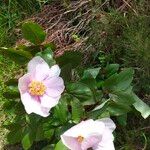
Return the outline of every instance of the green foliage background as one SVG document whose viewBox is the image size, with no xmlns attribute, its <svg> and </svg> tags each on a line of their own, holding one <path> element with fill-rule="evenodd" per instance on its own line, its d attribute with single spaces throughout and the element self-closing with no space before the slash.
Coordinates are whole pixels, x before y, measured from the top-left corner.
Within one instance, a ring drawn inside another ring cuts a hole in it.
<svg viewBox="0 0 150 150">
<path fill-rule="evenodd" d="M 131 9 L 128 10 L 126 14 L 118 12 L 114 7 L 107 7 L 103 18 L 98 21 L 94 19 L 90 27 L 92 28 L 91 37 L 86 45 L 92 44 L 96 51 L 96 53 L 92 55 L 94 61 L 101 61 L 101 65 L 106 65 L 106 62 L 113 63 L 117 63 L 121 64 L 121 67 L 133 67 L 135 70 L 134 89 L 139 96 L 144 99 L 146 103 L 149 103 L 150 93 L 150 30 L 149 26 L 150 22 L 150 6 L 148 0 L 143 1 L 139 0 L 137 1 L 133 1 L 133 7 L 136 13 Z M 14 31 L 16 26 L 20 25 L 21 21 L 29 16 L 33 13 L 40 11 L 43 3 L 38 2 L 40 1 L 32 0 L 33 1 L 27 0 L 22 1 L 20 0 L 7 0 L 9 1 L 0 2 L 0 41 L 0 47 L 4 46 L 8 47 L 13 45 L 15 43 L 16 39 L 20 37 L 20 33 L 16 35 Z M 149 125 L 149 119 L 146 121 L 141 120 L 136 113 L 134 117 L 131 114 L 131 119 L 127 120 L 129 125 L 125 128 L 118 131 L 118 136 L 120 133 L 120 138 L 118 138 L 116 142 L 120 148 L 128 150 L 134 150 L 136 146 L 136 142 L 142 141 L 138 144 L 140 145 L 146 144 L 148 149 L 148 143 L 150 142 L 149 131 L 146 129 L 142 129 Z M 4 81 L 12 77 L 15 73 L 18 68 L 18 66 L 10 60 L 4 58 L 0 54 L 0 63 L 1 67 L 0 72 L 0 101 L 5 98 L 1 95 L 5 90 L 4 85 Z M 95 60 L 96 56 L 99 56 L 99 60 Z M 78 117 L 76 121 L 78 122 Z M 125 145 L 121 147 L 120 145 Z M 125 135 L 125 137 L 121 135 Z"/>
</svg>

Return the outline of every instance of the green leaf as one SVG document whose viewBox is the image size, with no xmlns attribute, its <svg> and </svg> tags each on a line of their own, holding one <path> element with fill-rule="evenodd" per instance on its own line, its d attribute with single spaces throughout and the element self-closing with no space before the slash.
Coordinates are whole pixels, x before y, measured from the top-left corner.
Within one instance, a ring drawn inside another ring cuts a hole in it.
<svg viewBox="0 0 150 150">
<path fill-rule="evenodd" d="M 44 137 L 47 139 L 53 138 L 52 137 L 54 133 L 54 130 L 48 129 L 50 130 L 44 131 Z"/>
<path fill-rule="evenodd" d="M 42 125 L 39 125 L 36 130 L 36 136 L 35 141 L 45 140 L 43 139 L 45 139 L 44 134 L 44 130 Z"/>
<path fill-rule="evenodd" d="M 25 51 L 29 52 L 34 56 L 39 52 L 40 52 L 48 48 L 52 50 L 53 51 L 56 49 L 54 44 L 52 43 L 47 43 L 49 44 L 41 45 L 31 45 L 27 46 L 23 45 L 18 45 L 16 49 L 18 50 L 21 49 Z"/>
<path fill-rule="evenodd" d="M 82 79 L 79 81 L 87 85 L 91 90 L 93 94 L 93 99 L 94 97 L 95 102 L 98 102 L 102 99 L 103 95 L 102 91 L 101 90 L 97 90 L 97 84 L 96 79 L 92 78 L 86 78 Z"/>
<path fill-rule="evenodd" d="M 23 65 L 29 61 L 32 57 L 31 53 L 26 51 L 20 50 L 22 49 L 17 50 L 13 48 L 0 48 L 3 52 L 5 56 L 6 55 L 9 59 L 11 59 L 15 62 L 21 65 Z"/>
<path fill-rule="evenodd" d="M 110 95 L 113 97 L 113 101 L 115 101 L 117 103 L 122 103 L 122 104 L 130 106 L 131 105 L 135 102 L 134 98 L 132 93 L 127 93 L 122 91 L 120 92 L 115 92 L 115 95 Z"/>
<path fill-rule="evenodd" d="M 17 50 L 21 49 L 25 51 L 30 52 L 32 55 L 33 56 L 37 55 L 35 54 L 39 52 L 43 49 L 43 45 L 33 45 L 27 46 L 23 45 L 20 45 L 15 49 L 19 49 Z"/>
<path fill-rule="evenodd" d="M 25 150 L 27 150 L 32 146 L 33 142 L 33 140 L 31 138 L 29 133 L 28 133 L 23 137 L 22 141 L 22 145 Z"/>
<path fill-rule="evenodd" d="M 102 81 L 102 86 L 106 89 L 110 91 L 116 89 L 117 82 L 118 74 L 115 74 L 111 76 L 103 82 Z"/>
<path fill-rule="evenodd" d="M 61 68 L 61 72 L 60 76 L 62 77 L 65 82 L 66 82 L 70 81 L 72 76 L 72 71 L 71 73 L 72 68 L 71 64 L 67 64 L 65 65 Z"/>
<path fill-rule="evenodd" d="M 79 81 L 87 85 L 93 90 L 97 89 L 97 84 L 95 79 L 93 78 L 84 78 L 86 79 L 82 79 Z"/>
<path fill-rule="evenodd" d="M 63 144 L 61 140 L 56 144 L 56 146 L 54 150 L 68 150 L 68 148 L 66 148 L 64 144 Z"/>
<path fill-rule="evenodd" d="M 44 150 L 50 150 L 54 149 L 54 146 L 52 145 L 48 145 L 43 148 L 41 149 Z"/>
<path fill-rule="evenodd" d="M 7 91 L 3 93 L 3 96 L 8 99 L 15 99 L 20 97 L 20 94 L 17 86 L 7 86 L 6 90 Z"/>
<path fill-rule="evenodd" d="M 117 73 L 117 72 L 119 69 L 119 64 L 111 64 L 107 65 L 105 69 L 107 77 L 108 77 L 116 73 Z"/>
<path fill-rule="evenodd" d="M 66 99 L 62 97 L 59 103 L 54 109 L 54 115 L 56 118 L 57 119 L 62 123 L 65 123 L 68 119 L 68 109 Z"/>
<path fill-rule="evenodd" d="M 104 81 L 103 87 L 108 90 L 113 91 L 119 91 L 126 90 L 130 85 L 133 79 L 133 76 L 134 72 L 132 68 L 127 68 L 129 69 L 125 69 L 118 74 L 116 74 L 118 73 L 114 74 Z"/>
<path fill-rule="evenodd" d="M 12 86 L 18 86 L 18 80 L 16 79 L 11 79 L 7 81 L 6 80 L 5 85 L 10 86 L 14 85 Z"/>
<path fill-rule="evenodd" d="M 18 88 L 18 80 L 16 79 L 11 79 L 7 81 L 6 80 L 5 85 L 7 85 L 5 92 L 3 92 L 3 96 L 8 99 L 15 99 L 20 97 L 20 94 Z"/>
<path fill-rule="evenodd" d="M 8 133 L 7 138 L 8 142 L 11 144 L 15 144 L 21 141 L 23 136 L 22 134 L 23 134 L 22 128 L 18 128 L 17 130 L 14 130 Z"/>
<path fill-rule="evenodd" d="M 43 41 L 44 43 L 45 37 L 46 39 L 46 34 L 42 28 L 42 27 L 35 23 L 31 22 L 27 22 L 22 25 L 22 29 L 23 37 L 27 40 L 36 45 L 41 44 Z"/>
<path fill-rule="evenodd" d="M 72 68 L 75 68 L 81 64 L 82 57 L 82 53 L 78 51 L 66 51 L 63 55 L 57 58 L 56 57 L 56 61 L 61 67 L 67 64 L 71 64 Z"/>
<path fill-rule="evenodd" d="M 95 102 L 93 96 L 93 94 L 90 88 L 85 84 L 78 82 L 74 83 L 71 83 L 66 86 L 67 92 L 77 98 L 83 103 L 81 104 L 87 105 L 96 103 Z"/>
<path fill-rule="evenodd" d="M 131 109 L 129 106 L 117 103 L 116 103 L 112 101 L 109 103 L 109 107 L 108 105 L 107 109 L 111 116 L 118 116 L 123 115 L 132 110 Z"/>
<path fill-rule="evenodd" d="M 130 85 L 133 79 L 134 70 L 131 68 L 127 68 L 129 69 L 125 69 L 118 74 L 117 83 L 117 89 L 122 90 L 123 90 L 127 89 Z"/>
<path fill-rule="evenodd" d="M 144 119 L 145 119 L 150 116 L 150 107 L 139 98 L 138 97 L 136 94 L 132 94 L 134 95 L 135 103 L 133 105 L 137 111 L 139 111 Z"/>
<path fill-rule="evenodd" d="M 85 79 L 86 78 L 90 78 L 88 77 L 92 78 L 91 77 L 95 79 L 97 76 L 101 68 L 100 67 L 98 68 L 94 68 L 85 70 L 82 78 Z"/>
<path fill-rule="evenodd" d="M 79 123 L 81 120 L 84 114 L 84 108 L 81 103 L 77 98 L 73 98 L 71 102 L 72 112 L 72 119 L 74 123 Z"/>
<path fill-rule="evenodd" d="M 20 97 L 19 93 L 15 91 L 11 91 L 7 92 L 4 92 L 3 95 L 6 99 L 15 99 Z"/>
<path fill-rule="evenodd" d="M 66 124 L 63 124 L 63 125 L 56 128 L 55 131 L 55 135 L 56 139 L 60 139 L 60 135 L 61 135 L 66 131 L 75 125 L 76 124 L 72 123 L 66 122 Z"/>
<path fill-rule="evenodd" d="M 52 42 L 44 45 L 45 48 L 49 48 L 53 51 L 57 50 L 56 49 L 56 47 L 55 43 Z"/>
<path fill-rule="evenodd" d="M 127 114 L 122 115 L 118 116 L 117 115 L 117 120 L 120 125 L 122 126 L 126 126 L 127 124 Z"/>
<path fill-rule="evenodd" d="M 4 112 L 6 113 L 13 114 L 15 108 L 16 111 L 15 106 L 16 106 L 18 102 L 17 101 L 13 101 L 9 100 L 10 101 L 5 101 L 5 102 L 2 107 Z"/>
<path fill-rule="evenodd" d="M 20 127 L 20 125 L 16 123 L 11 123 L 13 124 L 6 124 L 5 126 L 5 124 L 1 127 L 3 127 L 11 131 L 18 130 Z"/>
<path fill-rule="evenodd" d="M 109 101 L 110 100 L 107 100 L 105 101 L 101 104 L 95 108 L 95 109 L 90 112 L 87 113 L 87 116 L 88 118 L 97 119 L 100 117 L 101 117 L 101 115 L 105 114 L 103 113 L 108 113 L 108 111 L 106 109 L 108 105 Z"/>
<path fill-rule="evenodd" d="M 41 57 L 47 62 L 50 67 L 54 65 L 55 64 L 56 64 L 55 60 L 53 58 L 53 52 L 50 47 L 47 47 L 44 51 L 37 53 L 36 56 L 40 56 Z"/>
</svg>

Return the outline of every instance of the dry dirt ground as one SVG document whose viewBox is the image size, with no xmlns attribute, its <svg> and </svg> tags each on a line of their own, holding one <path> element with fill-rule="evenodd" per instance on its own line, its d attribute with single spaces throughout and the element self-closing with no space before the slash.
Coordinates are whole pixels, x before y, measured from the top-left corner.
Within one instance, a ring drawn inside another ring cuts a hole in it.
<svg viewBox="0 0 150 150">
<path fill-rule="evenodd" d="M 40 13 L 34 15 L 30 18 L 29 18 L 24 21 L 33 21 L 41 25 L 44 29 L 47 34 L 47 37 L 45 43 L 53 42 L 56 46 L 57 50 L 56 52 L 56 56 L 61 55 L 64 51 L 71 50 L 79 50 L 84 44 L 84 43 L 87 39 L 86 34 L 88 31 L 88 25 L 94 16 L 92 14 L 92 9 L 90 5 L 88 4 L 92 1 L 86 0 L 81 0 L 83 1 L 78 1 L 71 3 L 69 7 L 67 9 L 63 7 L 59 2 L 59 4 L 55 3 L 50 5 L 45 5 Z M 28 44 L 28 42 L 23 39 L 21 39 L 16 43 L 17 45 L 22 44 Z"/>
</svg>

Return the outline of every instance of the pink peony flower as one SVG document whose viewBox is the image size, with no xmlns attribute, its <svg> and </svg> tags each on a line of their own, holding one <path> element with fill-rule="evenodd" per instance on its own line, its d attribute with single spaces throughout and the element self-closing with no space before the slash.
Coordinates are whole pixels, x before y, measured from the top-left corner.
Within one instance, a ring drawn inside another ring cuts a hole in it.
<svg viewBox="0 0 150 150">
<path fill-rule="evenodd" d="M 60 69 L 58 65 L 54 65 L 50 69 L 48 65 L 41 57 L 37 56 L 38 57 L 34 57 L 28 64 L 28 73 L 23 76 L 19 79 L 19 83 L 18 86 L 21 96 L 21 100 L 24 106 L 27 113 L 29 114 L 31 113 L 35 113 L 44 117 L 47 117 L 51 108 L 58 104 L 61 94 L 64 90 L 64 83 L 62 78 L 58 76 L 60 75 Z"/>
<path fill-rule="evenodd" d="M 82 122 L 74 126 L 67 131 L 62 135 L 61 134 L 61 139 L 64 145 L 71 150 L 87 150 L 91 148 L 91 149 L 96 150 L 115 150 L 113 142 L 114 138 L 112 133 L 116 127 L 114 123 L 111 119 L 107 118 L 102 119 L 98 120 L 95 121 L 91 119 L 86 121 L 82 121 Z"/>
</svg>

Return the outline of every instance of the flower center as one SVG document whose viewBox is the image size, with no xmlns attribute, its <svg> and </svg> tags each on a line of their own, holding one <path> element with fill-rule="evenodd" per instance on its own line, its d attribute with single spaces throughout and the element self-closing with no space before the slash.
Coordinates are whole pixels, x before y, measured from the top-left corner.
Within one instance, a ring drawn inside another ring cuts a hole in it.
<svg viewBox="0 0 150 150">
<path fill-rule="evenodd" d="M 84 139 L 84 137 L 82 136 L 78 136 L 77 139 L 78 142 L 81 143 L 82 143 L 82 142 Z"/>
<path fill-rule="evenodd" d="M 45 92 L 46 88 L 44 84 L 41 82 L 37 81 L 33 81 L 29 84 L 28 88 L 29 86 L 29 93 L 34 96 L 38 95 L 36 96 L 42 96 Z"/>
</svg>

